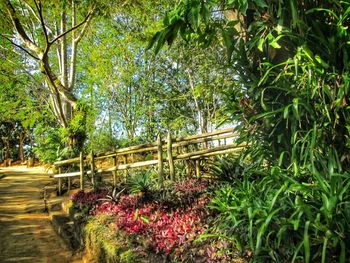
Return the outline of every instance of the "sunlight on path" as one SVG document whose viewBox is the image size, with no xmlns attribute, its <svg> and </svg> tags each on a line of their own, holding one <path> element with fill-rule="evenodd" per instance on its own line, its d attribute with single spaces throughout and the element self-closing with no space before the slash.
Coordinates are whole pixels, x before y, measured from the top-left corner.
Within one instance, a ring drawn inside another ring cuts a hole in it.
<svg viewBox="0 0 350 263">
<path fill-rule="evenodd" d="M 54 231 L 49 221 L 48 214 L 43 212 L 45 207 L 42 197 L 42 190 L 45 185 L 51 181 L 46 173 L 44 174 L 42 168 L 34 168 L 16 167 L 4 168 L 0 167 L 0 175 L 5 174 L 4 178 L 0 179 L 0 262 L 50 262 L 54 263 L 79 262 L 73 260 L 72 254 L 66 247 Z"/>
</svg>

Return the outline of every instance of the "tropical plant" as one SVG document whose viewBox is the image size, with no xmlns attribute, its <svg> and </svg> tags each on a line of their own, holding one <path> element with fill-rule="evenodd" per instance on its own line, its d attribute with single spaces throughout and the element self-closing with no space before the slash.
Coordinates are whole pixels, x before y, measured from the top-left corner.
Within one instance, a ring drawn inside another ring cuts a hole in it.
<svg viewBox="0 0 350 263">
<path fill-rule="evenodd" d="M 287 1 L 283 2 L 254 0 L 250 1 L 211 1 L 183 0 L 164 18 L 164 28 L 155 35 L 151 43 L 156 45 L 157 52 L 165 42 L 171 44 L 178 34 L 187 41 L 192 39 L 206 45 L 221 43 L 226 47 L 227 54 L 240 85 L 234 85 L 226 91 L 227 99 L 227 109 L 238 124 L 241 139 L 250 145 L 245 153 L 254 164 L 260 164 L 265 175 L 256 175 L 256 168 L 245 169 L 243 178 L 219 196 L 216 209 L 224 216 L 221 226 L 225 227 L 226 222 L 234 231 L 225 234 L 239 244 L 237 237 L 243 237 L 258 257 L 267 257 L 273 260 L 292 259 L 302 259 L 306 262 L 330 259 L 344 262 L 346 254 L 350 253 L 347 245 L 349 228 L 347 207 L 348 203 L 348 172 L 350 168 L 349 147 L 349 117 L 348 106 L 350 70 L 349 45 L 350 4 L 346 1 Z M 338 217 L 339 225 L 328 219 Z M 239 234 L 245 229 L 249 229 L 249 233 Z M 336 237 L 329 233 L 340 233 Z"/>
<path fill-rule="evenodd" d="M 241 160 L 242 159 L 232 156 L 219 156 L 218 158 L 209 165 L 210 175 L 222 181 L 231 182 L 232 182 L 242 176 L 244 172 L 244 165 Z"/>
<path fill-rule="evenodd" d="M 125 188 L 121 189 L 123 190 L 117 191 L 117 187 L 116 189 L 115 187 L 111 193 L 107 194 L 105 198 L 100 198 L 99 201 L 106 201 L 111 202 L 117 204 L 119 202 L 121 195 L 125 190 Z"/>
<path fill-rule="evenodd" d="M 142 193 L 146 198 L 149 197 L 152 188 L 155 182 L 152 179 L 149 171 L 140 171 L 142 172 L 137 172 L 129 177 L 128 177 L 127 181 L 128 189 L 129 187 L 131 193 Z"/>
<path fill-rule="evenodd" d="M 211 202 L 210 207 L 219 213 L 216 219 L 215 228 L 218 233 L 213 236 L 219 236 L 223 234 L 231 241 L 240 252 L 253 251 L 255 260 L 273 260 L 278 262 L 292 259 L 292 261 L 304 259 L 308 262 L 326 260 L 345 262 L 345 255 L 350 251 L 345 247 L 349 242 L 349 214 L 350 196 L 348 192 L 350 185 L 350 179 L 349 174 L 331 174 L 328 182 L 317 173 L 313 175 L 316 182 L 310 183 L 300 182 L 292 178 L 289 173 L 277 167 L 273 167 L 270 174 L 256 178 L 246 174 L 240 179 L 219 189 Z"/>
<path fill-rule="evenodd" d="M 349 150 L 344 142 L 348 137 L 348 123 L 347 102 L 349 70 L 348 51 L 349 33 L 344 29 L 349 23 L 349 3 L 345 2 L 334 4 L 330 1 L 307 3 L 288 1 L 291 5 L 287 8 L 284 4 L 272 2 L 268 4 L 264 1 L 228 1 L 212 1 L 182 0 L 174 11 L 168 13 L 164 21 L 164 29 L 155 36 L 152 43 L 158 43 L 157 49 L 167 41 L 171 41 L 179 32 L 184 39 L 196 37 L 198 41 L 223 40 L 241 82 L 241 87 L 232 85 L 232 89 L 227 91 L 229 109 L 234 117 L 240 124 L 241 138 L 252 143 L 250 155 L 262 157 L 273 163 L 280 158 L 280 164 L 286 167 L 292 164 L 294 169 L 307 163 L 311 158 L 326 158 L 329 146 L 334 146 L 343 168 L 348 167 L 348 158 Z M 224 17 L 210 14 L 222 4 Z M 321 154 L 311 155 L 313 151 Z M 233 15 L 236 11 L 240 15 Z"/>
</svg>

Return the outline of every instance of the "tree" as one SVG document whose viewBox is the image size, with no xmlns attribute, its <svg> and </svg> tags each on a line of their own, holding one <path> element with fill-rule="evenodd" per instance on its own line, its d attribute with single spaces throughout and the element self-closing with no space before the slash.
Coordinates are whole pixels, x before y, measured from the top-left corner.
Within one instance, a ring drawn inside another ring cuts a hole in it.
<svg viewBox="0 0 350 263">
<path fill-rule="evenodd" d="M 234 88 L 229 94 L 232 104 L 231 110 L 242 125 L 242 133 L 249 135 L 246 139 L 258 142 L 262 146 L 261 141 L 268 143 L 270 147 L 264 146 L 269 151 L 261 150 L 265 157 L 272 161 L 281 157 L 283 163 L 287 166 L 294 162 L 299 164 L 304 163 L 315 157 L 307 154 L 306 151 L 314 147 L 312 131 L 317 132 L 318 150 L 323 153 L 330 152 L 329 146 L 333 145 L 332 152 L 337 154 L 343 167 L 349 167 L 349 148 L 343 142 L 348 140 L 349 135 L 346 128 L 349 119 L 346 109 L 347 102 L 349 61 L 348 63 L 349 34 L 345 28 L 349 25 L 348 3 L 315 2 L 309 3 L 290 1 L 288 6 L 273 2 L 267 4 L 265 1 L 241 1 L 237 2 L 184 0 L 172 11 L 167 14 L 164 20 L 164 29 L 155 35 L 151 44 L 157 44 L 156 51 L 167 42 L 171 44 L 178 34 L 188 42 L 191 38 L 203 44 L 222 43 L 226 48 L 228 57 L 241 83 L 240 89 Z M 218 11 L 221 15 L 215 15 Z M 318 158 L 323 158 L 321 154 Z"/>
<path fill-rule="evenodd" d="M 82 87 L 81 92 L 90 106 L 94 108 L 98 118 L 99 127 L 96 134 L 95 139 L 101 136 L 117 137 L 119 133 L 130 139 L 141 135 L 144 140 L 153 140 L 155 135 L 158 131 L 171 129 L 176 133 L 190 133 L 196 131 L 204 132 L 219 124 L 218 114 L 222 105 L 221 92 L 230 77 L 228 68 L 221 66 L 217 61 L 225 60 L 221 49 L 212 48 L 207 54 L 200 53 L 200 49 L 194 45 L 190 47 L 182 47 L 182 43 L 177 43 L 175 48 L 161 54 L 155 58 L 151 52 L 145 52 L 147 41 L 151 34 L 159 29 L 159 25 L 151 22 L 153 18 L 162 14 L 162 8 L 167 4 L 160 5 L 155 8 L 149 8 L 150 4 L 145 4 L 149 15 L 145 16 L 138 9 L 134 9 L 129 12 L 117 15 L 114 20 L 99 19 L 94 21 L 94 31 L 87 36 L 87 40 L 82 47 L 87 55 L 79 70 L 85 73 L 78 77 L 89 86 Z M 96 40 L 96 45 L 91 47 L 90 42 Z M 101 127 L 105 127 L 109 132 L 102 132 Z M 195 60 L 190 54 L 199 54 Z M 96 129 L 93 124 L 91 129 Z M 204 81 L 200 80 L 205 76 Z"/>
<path fill-rule="evenodd" d="M 0 87 L 0 117 L 1 129 L 0 136 L 2 140 L 2 147 L 4 151 L 4 159 L 10 158 L 10 150 L 14 151 L 18 144 L 18 156 L 23 163 L 25 159 L 24 145 L 26 141 L 30 140 L 32 129 L 41 115 L 39 105 L 36 99 L 30 94 L 29 89 L 33 83 L 29 80 L 27 75 L 14 74 L 13 72 L 7 72 L 7 76 L 3 74 L 1 79 L 3 84 Z M 4 64 L 0 66 L 4 72 L 6 69 L 6 61 Z M 12 155 L 11 157 L 16 159 L 17 156 Z"/>
<path fill-rule="evenodd" d="M 72 111 L 76 110 L 78 106 L 74 88 L 75 84 L 78 45 L 85 33 L 96 10 L 96 3 L 90 2 L 86 5 L 88 9 L 78 7 L 76 1 L 64 2 L 53 4 L 48 4 L 44 7 L 41 1 L 34 0 L 33 2 L 19 1 L 2 1 L 2 8 L 6 10 L 7 14 L 5 22 L 13 26 L 2 33 L 1 37 L 7 40 L 19 51 L 31 58 L 31 63 L 37 63 L 39 70 L 45 77 L 45 81 L 50 93 L 51 106 L 57 120 L 62 127 L 68 128 L 72 115 Z M 69 134 L 70 138 L 70 145 L 73 146 L 77 144 L 77 139 L 74 134 Z M 79 22 L 77 20 L 78 15 L 77 12 L 78 9 L 85 13 Z M 68 20 L 68 8 L 70 8 L 71 17 Z M 57 54 L 57 61 L 53 60 L 55 51 Z M 70 33 L 70 45 L 66 41 Z M 52 62 L 56 62 L 55 66 Z"/>
</svg>

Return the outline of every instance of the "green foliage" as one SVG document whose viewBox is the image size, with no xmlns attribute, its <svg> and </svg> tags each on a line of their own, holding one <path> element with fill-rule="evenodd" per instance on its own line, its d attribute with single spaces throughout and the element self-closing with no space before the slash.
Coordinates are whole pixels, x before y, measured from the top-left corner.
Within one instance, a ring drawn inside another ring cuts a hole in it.
<svg viewBox="0 0 350 263">
<path fill-rule="evenodd" d="M 219 156 L 214 162 L 209 165 L 210 174 L 215 177 L 222 181 L 229 182 L 233 182 L 244 174 L 245 165 L 240 158 L 238 158 L 234 156 Z"/>
<path fill-rule="evenodd" d="M 87 116 L 89 113 L 89 108 L 86 104 L 81 101 L 79 101 L 73 117 L 70 120 L 68 128 L 62 128 L 61 131 L 61 136 L 63 141 L 73 149 L 71 150 L 75 150 L 77 151 L 82 150 L 87 134 L 86 132 Z"/>
<path fill-rule="evenodd" d="M 127 179 L 127 184 L 129 189 L 131 193 L 143 193 L 146 198 L 148 197 L 152 188 L 155 185 L 155 181 L 151 174 L 153 172 L 149 170 L 145 171 L 136 172 L 129 177 Z"/>
<path fill-rule="evenodd" d="M 217 1 L 182 0 L 164 19 L 164 27 L 153 39 L 150 45 L 156 45 L 156 53 L 166 42 L 171 43 L 178 33 L 187 41 L 193 39 L 204 45 L 220 43 L 224 46 L 240 85 L 234 85 L 226 91 L 227 111 L 239 125 L 240 140 L 248 143 L 249 147 L 245 153 L 261 170 L 257 177 L 256 168 L 246 169 L 238 181 L 217 193 L 219 198 L 214 200 L 213 206 L 221 214 L 220 225 L 228 237 L 239 247 L 250 247 L 257 259 L 270 261 L 301 260 L 306 262 L 326 260 L 344 262 L 349 252 L 349 228 L 348 197 L 350 160 L 349 135 L 349 108 L 348 104 L 350 71 L 349 50 L 350 36 L 348 30 L 350 15 L 350 4 L 346 1 L 337 2 L 329 1 L 316 2 L 290 1 Z M 209 16 L 204 12 L 198 12 L 204 5 L 209 11 Z M 213 10 L 226 10 L 217 16 Z"/>
<path fill-rule="evenodd" d="M 251 157 L 260 156 L 272 163 L 279 159 L 283 167 L 302 166 L 314 158 L 322 158 L 317 161 L 318 166 L 326 155 L 330 145 L 334 146 L 341 164 L 345 168 L 349 166 L 348 156 L 350 151 L 343 142 L 348 138 L 347 126 L 349 121 L 347 101 L 349 81 L 349 63 L 348 59 L 349 35 L 344 29 L 349 21 L 348 3 L 344 2 L 334 5 L 310 3 L 306 5 L 289 0 L 290 6 L 275 2 L 253 1 L 249 6 L 247 1 L 208 1 L 184 0 L 165 18 L 164 29 L 159 33 L 165 37 L 156 40 L 161 45 L 169 38 L 173 38 L 175 28 L 191 33 L 191 37 L 203 43 L 202 35 L 207 35 L 220 41 L 221 37 L 220 32 L 224 34 L 222 43 L 231 50 L 230 59 L 235 61 L 233 67 L 237 73 L 241 86 L 233 86 L 227 93 L 231 113 L 234 120 L 239 121 L 242 140 L 250 141 L 252 148 Z M 206 20 L 204 15 L 197 11 L 202 4 L 211 11 L 221 5 L 238 10 L 242 16 L 234 18 L 227 13 L 228 21 L 221 16 L 212 16 Z M 229 37 L 225 36 L 238 27 L 248 37 L 244 37 L 237 32 Z M 205 30 L 198 29 L 198 20 Z M 194 25 L 193 18 L 197 21 Z"/>
<path fill-rule="evenodd" d="M 269 175 L 266 170 L 265 176 L 254 176 L 248 173 L 238 180 L 219 189 L 209 206 L 219 213 L 215 224 L 217 232 L 226 235 L 241 253 L 247 250 L 253 251 L 254 260 L 282 262 L 286 260 L 298 261 L 303 259 L 307 262 L 321 261 L 340 262 L 345 262 L 344 256 L 350 252 L 346 245 L 350 242 L 349 214 L 350 196 L 348 192 L 350 185 L 350 178 L 348 173 L 330 175 L 329 178 L 321 178 L 319 174 L 310 175 L 315 180 L 311 183 L 294 180 L 291 175 L 277 167 L 273 167 Z"/>
<path fill-rule="evenodd" d="M 64 145 L 61 140 L 60 130 L 56 128 L 51 128 L 44 125 L 38 125 L 34 132 L 34 138 L 36 142 L 36 145 L 33 150 L 37 157 L 43 162 L 52 163 L 59 159 L 62 159 L 67 154 L 64 154 Z"/>
<path fill-rule="evenodd" d="M 34 131 L 34 139 L 36 143 L 33 149 L 33 151 L 36 155 L 39 160 L 46 163 L 52 163 L 56 161 L 76 157 L 79 153 L 79 149 L 76 148 L 66 147 L 67 138 L 66 137 L 65 129 L 61 128 L 49 127 L 46 122 L 42 122 L 44 123 L 39 123 L 36 127 Z"/>
</svg>

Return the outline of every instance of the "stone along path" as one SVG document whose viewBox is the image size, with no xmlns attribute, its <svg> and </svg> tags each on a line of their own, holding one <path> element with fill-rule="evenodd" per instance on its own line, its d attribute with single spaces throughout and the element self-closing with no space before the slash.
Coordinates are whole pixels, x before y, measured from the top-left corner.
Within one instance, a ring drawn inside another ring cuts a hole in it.
<svg viewBox="0 0 350 263">
<path fill-rule="evenodd" d="M 16 167 L 4 168 L 0 167 L 0 176 L 5 175 L 0 181 L 0 262 L 51 262 L 53 263 L 80 262 L 73 259 L 72 252 L 68 250 L 62 241 L 55 233 L 50 223 L 48 214 L 44 212 L 45 206 L 43 198 L 43 187 L 51 181 L 48 175 L 43 173 L 42 168 L 34 168 Z"/>
</svg>

